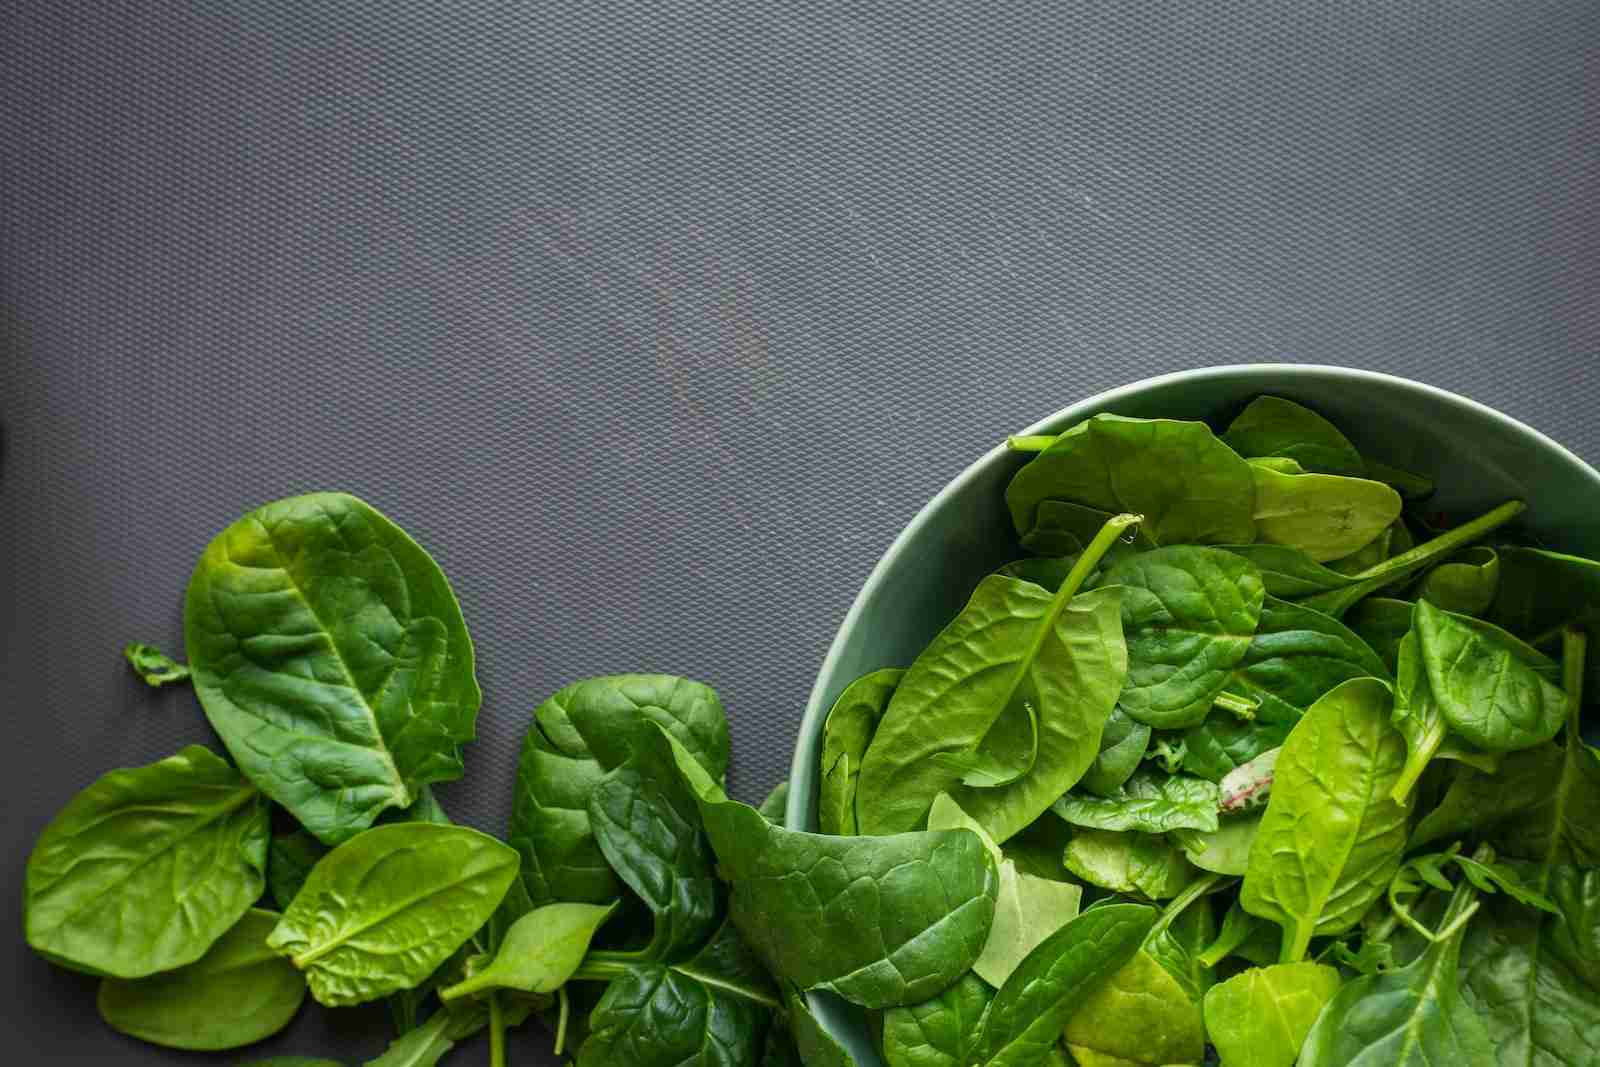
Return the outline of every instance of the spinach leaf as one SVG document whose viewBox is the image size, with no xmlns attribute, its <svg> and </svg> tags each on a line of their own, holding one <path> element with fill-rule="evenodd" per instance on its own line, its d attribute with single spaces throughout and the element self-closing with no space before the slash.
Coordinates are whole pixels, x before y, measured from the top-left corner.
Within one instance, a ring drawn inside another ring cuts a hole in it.
<svg viewBox="0 0 1600 1067">
<path fill-rule="evenodd" d="M 188 668 L 154 646 L 140 643 L 130 643 L 124 647 L 124 657 L 135 672 L 146 684 L 153 688 L 188 680 L 191 676 Z"/>
<path fill-rule="evenodd" d="M 1194 881 L 1177 897 L 1165 906 L 1160 917 L 1143 944 L 1143 950 L 1175 979 L 1187 999 L 1198 1005 L 1213 981 L 1212 968 L 1200 962 L 1201 953 L 1213 943 L 1217 935 L 1215 917 L 1206 895 L 1216 890 L 1222 879 L 1202 876 Z"/>
<path fill-rule="evenodd" d="M 1397 530 L 1405 530 L 1403 523 L 1397 522 L 1382 530 L 1376 537 L 1348 555 L 1327 561 L 1327 565 L 1330 569 L 1347 576 L 1353 576 L 1388 559 L 1397 553 L 1394 548 Z"/>
<path fill-rule="evenodd" d="M 1299 1059 L 1300 1067 L 1425 1067 L 1440 1064 L 1487 1064 L 1496 1060 L 1496 1051 L 1483 1021 L 1461 996 L 1456 980 L 1465 926 L 1476 909 L 1475 890 L 1464 882 L 1455 892 L 1442 929 L 1421 956 L 1401 969 L 1355 978 L 1329 1000 L 1307 1037 Z"/>
<path fill-rule="evenodd" d="M 1089 910 L 1064 926 L 1033 951 L 997 993 L 984 1015 L 967 1061 L 989 1067 L 1026 1067 L 1043 1061 L 1084 998 L 1131 960 L 1157 917 L 1152 909 L 1137 905 L 1116 904 Z"/>
<path fill-rule="evenodd" d="M 642 731 L 652 722 L 670 731 L 716 779 L 726 775 L 729 748 L 726 717 L 714 690 L 700 683 L 668 675 L 630 674 L 589 678 L 561 689 L 536 709 L 521 749 L 508 842 L 521 853 L 523 881 L 535 905 L 556 900 L 604 904 L 621 896 L 621 886 L 596 843 L 587 811 L 590 795 L 604 776 L 629 758 Z"/>
<path fill-rule="evenodd" d="M 1284 930 L 1282 963 L 1302 960 L 1314 934 L 1336 934 L 1353 927 L 1397 871 L 1405 847 L 1410 807 L 1395 802 L 1390 794 L 1405 762 L 1404 740 L 1389 720 L 1393 701 L 1389 687 L 1377 678 L 1346 681 L 1316 702 L 1291 732 L 1276 763 L 1271 796 L 1253 845 L 1240 899 L 1248 912 L 1278 922 Z"/>
<path fill-rule="evenodd" d="M 1403 505 L 1398 492 L 1380 482 L 1328 474 L 1287 474 L 1253 463 L 1251 467 L 1255 491 L 1253 516 L 1259 541 L 1294 547 L 1318 562 L 1341 559 L 1371 542 L 1398 520 Z"/>
<path fill-rule="evenodd" d="M 1142 531 L 1158 544 L 1248 543 L 1256 539 L 1252 518 L 1253 484 L 1248 464 L 1212 434 L 1203 423 L 1161 419 L 1145 420 L 1100 414 L 1064 432 L 1014 476 L 1004 495 L 1018 534 L 1026 538 L 1035 527 L 1042 502 L 1059 499 L 1107 511 L 1142 514 L 1146 520 Z"/>
<path fill-rule="evenodd" d="M 1416 572 L 1435 560 L 1444 558 L 1479 539 L 1520 515 L 1527 507 L 1522 501 L 1509 501 L 1474 519 L 1352 575 L 1353 581 L 1342 587 L 1306 596 L 1299 601 L 1306 606 L 1339 618 L 1360 600 Z"/>
<path fill-rule="evenodd" d="M 1209 833 L 1184 831 L 1174 835 L 1188 861 L 1202 870 L 1233 876 L 1243 876 L 1247 871 L 1250 852 L 1261 822 L 1261 814 L 1244 814 L 1221 819 L 1218 830 Z"/>
<path fill-rule="evenodd" d="M 991 735 L 1015 736 L 1029 719 L 1037 723 L 1037 758 L 1028 775 L 1002 788 L 960 790 L 956 799 L 999 841 L 1028 825 L 1081 776 L 1095 760 L 1101 735 L 1126 670 L 1116 594 L 1104 591 L 1075 597 L 1079 584 L 1120 532 L 1138 519 L 1121 515 L 1105 527 L 1074 568 L 1074 576 L 1053 595 L 1030 583 L 993 576 L 984 579 L 961 614 L 936 637 L 901 679 L 863 759 L 855 806 L 861 833 L 891 833 L 919 827 L 937 794 L 954 791 L 963 774 L 958 758 L 980 752 Z"/>
<path fill-rule="evenodd" d="M 1116 513 L 1061 500 L 1043 500 L 1038 504 L 1032 529 L 1020 537 L 1023 549 L 1040 556 L 1074 559 Z M 1152 547 L 1147 538 L 1136 533 L 1135 540 L 1144 547 Z M 1053 588 L 1059 581 L 1048 584 Z"/>
<path fill-rule="evenodd" d="M 1252 963 L 1265 966 L 1273 964 L 1280 946 L 1281 931 L 1271 922 L 1252 915 L 1245 911 L 1236 898 L 1226 912 L 1220 932 L 1211 944 L 1196 957 L 1201 966 L 1215 968 L 1227 957 L 1236 955 Z"/>
<path fill-rule="evenodd" d="M 1252 1067 L 1293 1067 L 1306 1037 L 1326 1003 L 1336 994 L 1342 982 L 1337 969 L 1308 961 L 1250 969 L 1213 987 L 1204 998 L 1204 1019 L 1207 1032 L 1225 1064 L 1248 1064 Z"/>
<path fill-rule="evenodd" d="M 1567 697 L 1552 679 L 1559 669 L 1551 660 L 1494 626 L 1445 612 L 1423 599 L 1416 604 L 1414 623 L 1419 655 L 1435 702 L 1451 731 L 1478 749 L 1503 752 L 1533 747 L 1556 736 L 1567 718 Z"/>
<path fill-rule="evenodd" d="M 1507 899 L 1489 902 L 1469 927 L 1462 950 L 1461 977 L 1465 998 L 1483 1019 L 1501 1063 L 1543 1067 L 1573 1067 L 1595 1063 L 1600 1055 L 1600 870 L 1557 865 L 1550 868 L 1547 888 L 1562 914 L 1554 918 Z"/>
<path fill-rule="evenodd" d="M 1064 852 L 1063 861 L 1068 871 L 1085 882 L 1119 893 L 1139 895 L 1152 900 L 1167 899 L 1179 894 L 1198 874 L 1184 858 L 1180 849 L 1160 835 L 1092 830 L 1083 830 L 1073 835 Z"/>
<path fill-rule="evenodd" d="M 654 935 L 646 953 L 654 959 L 675 959 L 705 942 L 721 922 L 715 859 L 702 831 L 697 803 L 676 774 L 670 755 L 650 739 L 644 739 L 634 757 L 606 776 L 589 797 L 589 818 L 602 853 L 624 883 L 646 904 L 654 919 Z"/>
<path fill-rule="evenodd" d="M 1367 597 L 1349 611 L 1344 620 L 1348 626 L 1379 658 L 1390 673 L 1397 672 L 1400 642 L 1410 632 L 1414 607 L 1411 601 L 1380 597 Z"/>
<path fill-rule="evenodd" d="M 245 775 L 321 840 L 334 845 L 370 826 L 380 810 L 409 805 L 422 785 L 458 778 L 463 770 L 457 745 L 472 739 L 481 695 L 473 674 L 473 648 L 450 585 L 431 557 L 398 527 L 364 502 L 345 494 L 319 493 L 277 501 L 250 512 L 218 535 L 202 554 L 188 587 L 185 611 L 186 644 L 195 688 L 206 714 Z"/>
<path fill-rule="evenodd" d="M 1047 813 L 1001 845 L 1003 857 L 1015 863 L 1018 871 L 1037 877 L 1066 882 L 1068 875 L 1062 861 L 1065 848 L 1072 835 L 1072 829 L 1052 813 Z"/>
<path fill-rule="evenodd" d="M 1408 751 L 1405 768 L 1393 791 L 1395 799 L 1402 802 L 1410 793 L 1434 758 L 1458 759 L 1491 774 L 1497 771 L 1499 756 L 1461 737 L 1451 735 L 1451 722 L 1430 681 L 1428 668 L 1416 631 L 1404 636 L 1399 646 L 1398 673 L 1393 721 L 1405 737 Z M 1482 698 L 1476 693 L 1464 693 L 1470 703 Z M 1459 712 L 1464 705 L 1459 696 L 1451 705 Z M 1487 708 L 1467 707 L 1467 713 L 1476 713 Z"/>
<path fill-rule="evenodd" d="M 997 884 L 997 869 L 984 841 L 970 831 L 915 832 L 882 837 L 839 837 L 790 831 L 767 823 L 754 809 L 729 799 L 680 744 L 662 732 L 681 777 L 698 798 L 707 835 L 718 859 L 720 875 L 730 884 L 729 914 L 734 924 L 771 971 L 806 991 L 823 988 L 865 1008 L 883 1008 L 922 1002 L 951 984 L 971 967 L 983 948 L 993 919 Z"/>
<path fill-rule="evenodd" d="M 265 798 L 227 763 L 203 747 L 190 745 L 175 755 L 146 766 L 109 772 L 74 797 L 42 832 L 27 863 L 23 908 L 26 939 L 35 950 L 62 966 L 95 974 L 135 979 L 196 961 L 245 914 L 262 893 L 268 841 L 268 806 Z"/>
<path fill-rule="evenodd" d="M 1069 793 L 1057 800 L 1051 810 L 1069 824 L 1103 830 L 1160 833 L 1181 829 L 1215 831 L 1218 827 L 1219 790 L 1215 784 L 1195 777 L 1142 771 L 1134 774 L 1120 793 L 1111 797 L 1098 797 Z"/>
<path fill-rule="evenodd" d="M 786 780 L 781 782 L 771 790 L 758 809 L 764 818 L 773 823 L 783 825 L 789 796 L 789 782 Z"/>
<path fill-rule="evenodd" d="M 1600 620 L 1600 562 L 1576 556 L 1530 548 L 1504 546 L 1500 548 L 1500 578 L 1495 600 L 1487 616 L 1490 621 L 1538 645 L 1565 625 L 1581 625 L 1592 631 Z M 1600 656 L 1589 656 L 1586 684 L 1592 701 L 1600 691 Z"/>
<path fill-rule="evenodd" d="M 1142 950 L 1083 998 L 1065 1024 L 1064 1036 L 1069 1052 L 1080 1065 L 1145 1065 L 1200 1064 L 1204 1057 L 1205 1038 L 1199 1004 L 1190 998 L 1176 979 L 1147 953 Z"/>
<path fill-rule="evenodd" d="M 1152 731 L 1149 726 L 1133 721 L 1119 706 L 1111 712 L 1101 737 L 1100 750 L 1094 762 L 1078 782 L 1078 787 L 1102 796 L 1116 794 L 1138 768 L 1149 746 Z"/>
<path fill-rule="evenodd" d="M 884 1015 L 882 1049 L 887 1067 L 968 1067 L 967 1055 L 976 1036 L 983 1015 L 995 995 L 988 985 L 970 972 L 935 997 L 919 1004 L 890 1008 Z"/>
<path fill-rule="evenodd" d="M 268 851 L 267 882 L 272 897 L 280 911 L 287 909 L 304 884 L 312 869 L 330 850 L 306 830 L 298 830 L 272 837 Z"/>
<path fill-rule="evenodd" d="M 403 823 L 372 828 L 338 847 L 318 864 L 266 942 L 305 972 L 314 998 L 329 1007 L 357 1003 L 418 985 L 491 917 L 518 872 L 515 852 L 494 839 L 468 828 L 420 823 Z"/>
<path fill-rule="evenodd" d="M 786 999 L 787 1018 L 800 1064 L 809 1067 L 855 1067 L 855 1061 L 820 1024 L 811 1013 L 803 998 L 791 992 Z"/>
<path fill-rule="evenodd" d="M 1494 601 L 1499 579 L 1499 556 L 1493 549 L 1485 546 L 1475 546 L 1440 564 L 1423 576 L 1417 588 L 1418 596 L 1445 611 L 1463 615 L 1482 616 Z"/>
<path fill-rule="evenodd" d="M 730 925 L 724 925 L 699 953 L 680 963 L 659 962 L 580 970 L 580 977 L 611 978 L 606 991 L 590 1018 L 591 1033 L 578 1052 L 577 1067 L 612 1067 L 618 1063 L 641 1067 L 743 1067 L 756 1061 L 772 1007 L 778 1004 L 765 973 Z"/>
<path fill-rule="evenodd" d="M 1177 545 L 1137 555 L 1106 571 L 1099 589 L 1117 588 L 1121 596 L 1122 632 L 1127 644 L 1127 680 L 1118 703 L 1132 719 L 1159 729 L 1191 727 L 1204 719 L 1215 698 L 1229 682 L 1229 673 L 1244 656 L 1260 620 L 1265 589 L 1251 564 L 1238 556 L 1219 549 Z"/>
<path fill-rule="evenodd" d="M 1224 692 L 1256 701 L 1257 710 L 1253 719 L 1245 720 L 1215 711 L 1183 735 L 1186 751 L 1184 766 L 1190 773 L 1215 781 L 1263 753 L 1279 746 L 1310 705 L 1341 683 L 1355 677 L 1388 678 L 1387 670 L 1368 646 L 1340 621 L 1300 605 L 1268 596 L 1263 601 L 1259 625 L 1244 654 L 1231 671 Z"/>
<path fill-rule="evenodd" d="M 100 1016 L 116 1030 L 154 1044 L 188 1050 L 220 1050 L 240 1047 L 271 1036 L 290 1022 L 306 996 L 306 982 L 294 967 L 266 947 L 265 939 L 279 917 L 272 912 L 251 909 L 199 959 L 182 967 L 139 979 L 106 978 L 101 983 L 97 1000 Z"/>
<path fill-rule="evenodd" d="M 1265 806 L 1270 796 L 1278 759 L 1282 751 L 1281 747 L 1268 750 L 1230 771 L 1222 780 L 1219 787 L 1219 809 L 1223 815 L 1234 815 L 1252 811 Z"/>
<path fill-rule="evenodd" d="M 1291 459 L 1306 470 L 1332 474 L 1358 476 L 1366 474 L 1367 467 L 1358 450 L 1331 422 L 1308 408 L 1283 398 L 1264 395 L 1253 400 L 1230 424 L 1221 439 L 1245 458 L 1276 457 Z"/>
<path fill-rule="evenodd" d="M 904 669 L 890 668 L 872 672 L 851 683 L 840 695 L 830 712 L 824 726 L 818 808 L 819 829 L 823 834 L 854 835 L 857 831 L 855 799 L 862 761 L 893 694 L 905 673 Z"/>
<path fill-rule="evenodd" d="M 558 903 L 539 907 L 518 919 L 507 932 L 497 954 L 488 966 L 462 981 L 442 990 L 440 996 L 444 1003 L 497 989 L 511 989 L 529 993 L 554 993 L 572 977 L 582 962 L 594 935 L 616 909 L 614 905 L 609 907 L 576 903 Z"/>
<path fill-rule="evenodd" d="M 1353 578 L 1315 561 L 1298 549 L 1283 545 L 1257 543 L 1244 545 L 1220 545 L 1216 547 L 1245 559 L 1256 567 L 1268 595 L 1285 599 L 1297 599 L 1344 588 L 1354 583 Z"/>
</svg>

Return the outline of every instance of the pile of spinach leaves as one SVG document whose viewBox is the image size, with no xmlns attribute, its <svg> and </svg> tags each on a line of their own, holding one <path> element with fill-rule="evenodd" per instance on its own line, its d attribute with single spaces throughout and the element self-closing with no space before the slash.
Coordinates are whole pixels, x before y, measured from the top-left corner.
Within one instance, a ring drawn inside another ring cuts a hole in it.
<svg viewBox="0 0 1600 1067">
<path fill-rule="evenodd" d="M 1012 438 L 1013 450 L 1030 454 L 1004 495 L 1024 556 L 981 581 L 966 606 L 912 663 L 888 665 L 847 688 L 824 726 L 818 811 L 822 831 L 846 837 L 966 826 L 986 843 L 999 870 L 995 920 L 975 967 L 927 1001 L 875 1011 L 873 1028 L 888 1067 L 958 1067 L 969 1062 L 987 1011 L 1020 972 L 1007 969 L 1100 911 L 1133 905 L 1161 909 L 1134 952 L 1068 1012 L 1054 1044 L 1016 1062 L 1096 1067 L 1217 1063 L 1255 1067 L 1461 1063 L 1571 1066 L 1600 1062 L 1600 754 L 1584 738 L 1585 691 L 1600 695 L 1600 655 L 1587 654 L 1587 630 L 1600 615 L 1600 563 L 1525 544 L 1511 525 L 1524 505 L 1494 501 L 1454 524 L 1424 510 L 1432 482 L 1364 456 L 1337 427 L 1303 405 L 1269 395 L 1254 400 L 1218 434 L 1202 422 L 1097 415 L 1057 435 Z"/>
</svg>

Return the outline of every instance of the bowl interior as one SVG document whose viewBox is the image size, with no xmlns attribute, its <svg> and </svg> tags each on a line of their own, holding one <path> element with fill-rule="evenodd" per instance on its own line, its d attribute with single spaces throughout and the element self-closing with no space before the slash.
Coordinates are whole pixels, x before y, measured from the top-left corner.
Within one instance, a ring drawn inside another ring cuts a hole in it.
<svg viewBox="0 0 1600 1067">
<path fill-rule="evenodd" d="M 1094 414 L 1203 419 L 1220 428 L 1253 397 L 1267 392 L 1301 402 L 1332 420 L 1367 456 L 1433 478 L 1439 487 L 1433 505 L 1446 512 L 1475 513 L 1516 497 L 1528 502 L 1527 525 L 1547 547 L 1589 556 L 1600 556 L 1600 474 L 1561 446 L 1528 427 L 1485 406 L 1447 392 L 1391 376 L 1334 367 L 1259 365 L 1196 370 L 1135 383 L 1073 404 L 1023 432 L 1056 433 Z M 936 496 L 896 539 L 864 585 L 839 631 L 815 683 L 797 740 L 786 821 L 790 829 L 815 830 L 821 729 L 833 701 L 852 680 L 874 669 L 907 665 L 958 611 L 982 576 L 1021 555 L 1004 506 L 1003 489 L 1026 458 L 1006 451 L 1002 445 L 983 457 Z M 860 1011 L 829 995 L 810 995 L 812 1010 L 862 1067 L 882 1067 Z"/>
</svg>

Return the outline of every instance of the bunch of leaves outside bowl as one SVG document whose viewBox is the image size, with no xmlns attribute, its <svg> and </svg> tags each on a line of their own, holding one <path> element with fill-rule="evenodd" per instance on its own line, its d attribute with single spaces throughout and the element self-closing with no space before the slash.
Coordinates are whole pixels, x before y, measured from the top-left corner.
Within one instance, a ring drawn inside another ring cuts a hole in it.
<svg viewBox="0 0 1600 1067">
<path fill-rule="evenodd" d="M 76 795 L 42 832 L 27 865 L 23 921 L 28 944 L 55 964 L 99 978 L 98 1012 L 118 1031 L 169 1048 L 218 1051 L 249 1045 L 283 1030 L 309 997 L 329 1008 L 383 1001 L 394 1032 L 369 1067 L 430 1067 L 472 1034 L 488 1030 L 490 1063 L 507 1063 L 507 1031 L 537 1018 L 580 1067 L 793 1063 L 826 1040 L 804 1008 L 741 938 L 681 758 L 708 789 L 721 782 L 729 764 L 728 720 L 712 688 L 683 678 L 637 674 L 594 678 L 565 687 L 536 708 L 519 757 L 512 820 L 503 840 L 450 822 L 430 786 L 460 777 L 480 702 L 472 647 L 455 595 L 434 560 L 396 525 L 354 496 L 328 493 L 284 499 L 250 512 L 213 539 L 196 566 L 185 599 L 186 666 L 147 645 L 129 645 L 126 658 L 150 685 L 191 683 L 229 758 L 198 744 L 148 766 L 111 771 Z M 279 1057 L 260 1065 L 328 1067 L 332 1059 Z"/>
<path fill-rule="evenodd" d="M 1589 652 L 1589 625 L 1600 616 L 1600 563 L 1542 549 L 1517 532 L 1518 500 L 1448 521 L 1424 510 L 1431 483 L 1362 455 L 1336 426 L 1304 406 L 1268 395 L 1252 401 L 1219 435 L 1203 422 L 1096 415 L 1058 435 L 1012 438 L 1011 448 L 1029 454 L 1004 498 L 1025 556 L 980 580 L 965 606 L 911 664 L 866 674 L 842 692 L 823 726 L 818 819 L 833 845 L 809 844 L 806 895 L 831 903 L 803 930 L 840 972 L 793 945 L 769 946 L 769 964 L 787 981 L 861 1005 L 887 1067 L 1221 1065 L 1228 1067 L 1376 1067 L 1497 1064 L 1536 1067 L 1600 1064 L 1600 754 L 1583 738 L 1584 713 L 1600 693 L 1600 652 Z M 888 893 L 940 863 L 941 922 L 909 933 Z M 844 849 L 898 841 L 927 841 L 927 858 L 875 880 Z M 838 955 L 858 941 L 886 947 L 890 968 Z M 844 896 L 850 893 L 878 925 L 852 926 Z"/>
</svg>

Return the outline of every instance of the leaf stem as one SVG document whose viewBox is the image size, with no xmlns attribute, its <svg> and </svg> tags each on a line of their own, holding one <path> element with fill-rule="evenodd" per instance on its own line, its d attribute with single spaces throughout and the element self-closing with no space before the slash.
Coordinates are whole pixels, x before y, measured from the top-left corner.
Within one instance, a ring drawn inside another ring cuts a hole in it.
<svg viewBox="0 0 1600 1067">
<path fill-rule="evenodd" d="M 1007 438 L 1007 446 L 1009 450 L 1016 452 L 1041 452 L 1046 450 L 1058 440 L 1058 435 L 1012 435 Z"/>
<path fill-rule="evenodd" d="M 1253 721 L 1260 706 L 1259 702 L 1248 698 L 1229 693 L 1224 691 L 1217 694 L 1213 700 L 1213 706 L 1224 709 L 1242 721 Z"/>
<path fill-rule="evenodd" d="M 498 994 L 491 994 L 489 998 L 490 1034 L 490 1067 L 506 1067 L 506 1024 L 501 1000 Z"/>
<path fill-rule="evenodd" d="M 554 1053 L 558 1058 L 563 1054 L 565 1044 L 570 1012 L 570 997 L 564 985 L 557 990 L 558 1002 L 558 1019 L 554 1049 Z"/>
<path fill-rule="evenodd" d="M 611 981 L 623 976 L 632 969 L 630 965 L 615 957 L 632 955 L 623 953 L 592 952 L 584 960 L 573 974 L 573 978 L 578 980 Z"/>
<path fill-rule="evenodd" d="M 1428 725 L 1425 731 L 1408 745 L 1407 759 L 1401 774 L 1390 793 L 1396 804 L 1404 805 L 1411 792 L 1443 742 L 1446 733 L 1442 719 Z"/>
<path fill-rule="evenodd" d="M 1380 577 L 1396 577 L 1470 542 L 1513 519 L 1527 509 L 1525 503 L 1519 500 L 1511 500 L 1477 518 L 1353 575 L 1357 582 Z"/>
</svg>

